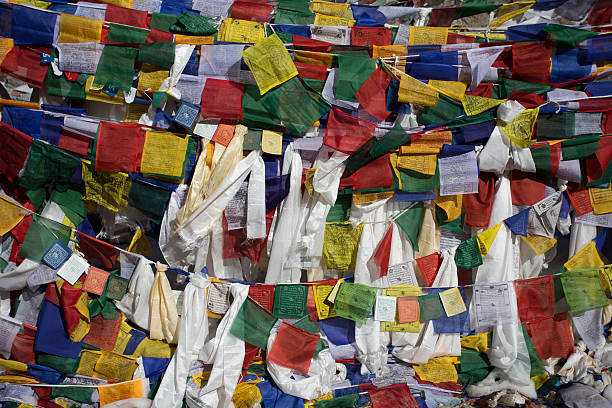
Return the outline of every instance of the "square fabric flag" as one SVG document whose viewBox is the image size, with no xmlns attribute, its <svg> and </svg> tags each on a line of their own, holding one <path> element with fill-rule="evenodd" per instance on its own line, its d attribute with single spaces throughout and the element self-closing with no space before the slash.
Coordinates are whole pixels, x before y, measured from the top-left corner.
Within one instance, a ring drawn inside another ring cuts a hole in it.
<svg viewBox="0 0 612 408">
<path fill-rule="evenodd" d="M 43 256 L 42 260 L 53 269 L 57 269 L 71 256 L 72 252 L 68 246 L 58 239 L 51 246 Z"/>
<path fill-rule="evenodd" d="M 285 367 L 293 369 L 305 374 L 309 371 L 311 361 L 318 343 L 320 336 L 312 334 L 304 330 L 298 328 L 283 321 L 267 355 L 268 360 Z"/>
<path fill-rule="evenodd" d="M 143 146 L 145 141 L 145 132 L 140 126 L 120 124 L 109 122 L 101 122 L 99 126 L 96 142 L 95 165 L 95 169 L 99 171 L 120 171 L 128 173 L 139 171 Z"/>
<path fill-rule="evenodd" d="M 438 293 L 434 293 L 426 295 L 420 296 L 418 298 L 420 308 L 420 312 L 422 317 L 422 321 L 426 321 L 438 319 L 445 317 L 445 312 Z"/>
<path fill-rule="evenodd" d="M 244 91 L 244 84 L 220 79 L 208 78 L 204 86 L 201 99 L 201 114 L 203 118 L 215 118 L 231 120 L 243 120 L 242 98 Z"/>
<path fill-rule="evenodd" d="M 348 154 L 352 154 L 369 139 L 373 136 L 376 127 L 374 124 L 345 113 L 338 109 L 332 109 L 329 116 L 326 132 L 324 138 L 324 144 L 333 149 Z"/>
<path fill-rule="evenodd" d="M 341 285 L 334 303 L 334 310 L 339 316 L 365 324 L 367 319 L 371 314 L 374 303 L 376 298 L 377 288 L 357 283 L 344 282 Z"/>
<path fill-rule="evenodd" d="M 306 285 L 294 284 L 279 284 L 281 285 L 276 285 L 274 293 L 274 315 L 278 317 L 293 318 L 300 318 L 307 314 L 306 305 L 308 293 L 308 288 Z"/>
<path fill-rule="evenodd" d="M 553 315 L 555 301 L 553 276 L 551 275 L 534 278 L 514 281 L 514 285 L 517 299 L 518 313 L 521 323 L 547 318 Z"/>
<path fill-rule="evenodd" d="M 110 273 L 101 269 L 91 266 L 88 272 L 83 286 L 83 290 L 96 295 L 101 295 L 104 290 L 107 281 L 110 275 Z"/>
<path fill-rule="evenodd" d="M 108 298 L 116 300 L 121 300 L 126 292 L 129 284 L 129 280 L 120 277 L 115 275 L 110 275 L 107 282 L 106 290 L 106 294 Z"/>
<path fill-rule="evenodd" d="M 419 306 L 418 297 L 413 296 L 411 297 L 398 297 L 397 300 L 398 322 L 400 323 L 410 323 L 419 321 Z"/>
<path fill-rule="evenodd" d="M 259 88 L 262 95 L 271 89 L 281 84 L 298 75 L 298 71 L 283 43 L 277 35 L 273 34 L 247 49 L 241 53 L 245 62 L 251 71 Z"/>
<path fill-rule="evenodd" d="M 277 320 L 273 315 L 248 297 L 242 305 L 230 329 L 230 333 L 235 336 L 252 345 L 265 350 L 267 347 L 267 343 L 270 332 Z"/>
</svg>

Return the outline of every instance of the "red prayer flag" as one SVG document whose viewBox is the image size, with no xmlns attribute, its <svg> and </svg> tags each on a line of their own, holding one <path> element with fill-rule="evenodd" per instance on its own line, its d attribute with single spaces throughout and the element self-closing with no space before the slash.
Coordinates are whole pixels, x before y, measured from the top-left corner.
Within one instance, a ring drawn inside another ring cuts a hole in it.
<svg viewBox="0 0 612 408">
<path fill-rule="evenodd" d="M 391 187 L 393 186 L 392 170 L 391 169 L 389 154 L 387 153 L 359 168 L 354 174 L 354 190 L 363 190 L 363 189 Z"/>
<path fill-rule="evenodd" d="M 28 135 L 10 126 L 3 122 L 0 122 L 0 174 L 6 177 L 9 182 L 13 183 L 16 177 L 22 168 L 28 155 L 30 146 L 33 139 Z"/>
<path fill-rule="evenodd" d="M 612 111 L 608 111 L 603 114 L 602 119 L 601 128 L 602 126 L 602 131 L 604 134 L 608 134 L 612 133 Z"/>
<path fill-rule="evenodd" d="M 267 241 L 267 235 L 269 232 L 275 210 L 272 210 L 266 214 L 266 237 L 258 239 L 247 239 L 246 228 L 229 230 L 226 217 L 223 215 L 222 223 L 223 227 L 223 245 L 222 258 L 239 258 L 246 257 L 256 264 L 259 263 L 261 255 L 266 247 Z"/>
<path fill-rule="evenodd" d="M 447 37 L 447 44 L 457 44 L 474 43 L 476 37 L 472 36 L 464 35 L 456 33 L 448 32 Z"/>
<path fill-rule="evenodd" d="M 409 390 L 408 385 L 404 383 L 396 384 L 382 388 L 368 388 L 367 391 L 371 399 L 373 408 L 418 408 L 419 406 Z"/>
<path fill-rule="evenodd" d="M 512 203 L 515 205 L 527 205 L 531 206 L 545 198 L 545 176 L 539 174 L 522 172 L 515 169 L 512 173 L 511 193 L 512 199 Z"/>
<path fill-rule="evenodd" d="M 117 251 L 114 246 L 108 243 L 89 236 L 77 231 L 78 235 L 79 249 L 85 256 L 90 264 L 93 260 L 97 260 L 102 268 L 108 269 L 112 269 L 115 263 L 117 255 Z"/>
<path fill-rule="evenodd" d="M 515 280 L 514 284 L 518 307 L 519 318 L 523 323 L 550 317 L 554 314 L 554 304 L 555 302 L 553 276 L 547 275 L 531 279 Z"/>
<path fill-rule="evenodd" d="M 300 49 L 317 52 L 330 52 L 332 44 L 327 42 L 313 39 L 293 34 L 292 37 L 292 42 L 294 46 L 298 49 Z"/>
<path fill-rule="evenodd" d="M 41 55 L 33 49 L 38 49 L 47 54 L 51 54 L 48 49 L 39 47 L 15 45 L 7 54 L 0 65 L 0 70 L 4 73 L 21 80 L 36 88 L 41 88 L 49 68 L 47 65 L 41 65 Z"/>
<path fill-rule="evenodd" d="M 441 258 L 439 253 L 435 252 L 435 253 L 416 259 L 417 264 L 424 280 L 427 286 L 431 286 L 437 274 L 438 269 L 441 264 Z"/>
<path fill-rule="evenodd" d="M 91 321 L 90 329 L 83 341 L 88 344 L 99 348 L 103 350 L 113 350 L 115 345 L 122 321 L 121 315 L 116 319 L 104 319 L 101 314 L 94 317 Z"/>
<path fill-rule="evenodd" d="M 327 76 L 327 68 L 324 66 L 300 62 L 294 62 L 294 64 L 298 70 L 300 76 L 303 78 L 325 81 Z"/>
<path fill-rule="evenodd" d="M 385 27 L 352 27 L 351 32 L 351 45 L 356 46 L 368 46 L 373 45 L 382 46 L 391 44 L 391 30 Z"/>
<path fill-rule="evenodd" d="M 352 153 L 365 143 L 368 139 L 374 135 L 375 125 L 362 119 L 357 118 L 338 109 L 333 108 L 329 114 L 329 116 L 326 133 L 324 139 L 324 144 L 333 149 L 348 154 Z"/>
<path fill-rule="evenodd" d="M 612 159 L 612 138 L 601 138 L 599 142 L 600 149 L 596 151 L 593 155 L 587 157 L 585 161 L 586 162 L 587 176 L 588 182 L 593 182 L 600 179 L 610 163 Z"/>
<path fill-rule="evenodd" d="M 212 142 L 220 144 L 227 147 L 231 141 L 233 137 L 235 129 L 235 125 L 228 123 L 221 122 L 217 127 L 213 135 Z"/>
<path fill-rule="evenodd" d="M 269 20 L 272 12 L 275 6 L 259 3 L 254 3 L 246 1 L 241 1 L 237 0 L 231 5 L 230 17 L 233 18 L 252 21 L 267 23 Z"/>
<path fill-rule="evenodd" d="M 573 335 L 568 322 L 566 313 L 562 313 L 549 318 L 524 324 L 535 346 L 538 355 L 542 360 L 552 357 L 568 358 L 575 351 Z"/>
<path fill-rule="evenodd" d="M 491 83 L 481 83 L 472 91 L 467 90 L 464 94 L 475 96 L 479 96 L 488 98 L 492 98 L 493 92 L 493 84 Z"/>
<path fill-rule="evenodd" d="M 452 7 L 437 7 L 432 9 L 430 15 L 429 19 L 428 26 L 435 27 L 449 27 L 452 23 L 454 18 L 460 10 L 462 8 L 458 6 L 454 6 Z"/>
<path fill-rule="evenodd" d="M 201 100 L 201 114 L 203 118 L 218 118 L 232 120 L 243 120 L 242 99 L 244 91 L 244 84 L 225 80 L 208 78 L 203 89 Z"/>
<path fill-rule="evenodd" d="M 84 292 L 82 289 L 76 288 L 65 281 L 61 287 L 61 294 L 60 301 L 67 333 L 71 335 L 76 328 L 81 318 L 81 314 L 77 310 L 75 306 L 80 297 Z"/>
<path fill-rule="evenodd" d="M 495 197 L 495 177 L 494 173 L 484 172 L 480 172 L 479 177 L 478 193 L 468 194 L 464 194 L 465 209 L 465 224 L 475 227 L 486 228 L 489 224 L 494 199 Z"/>
<path fill-rule="evenodd" d="M 248 296 L 259 305 L 266 310 L 272 314 L 273 312 L 274 295 L 275 285 L 250 285 L 249 290 Z"/>
<path fill-rule="evenodd" d="M 269 350 L 267 355 L 267 359 L 282 366 L 296 370 L 307 375 L 320 336 L 305 331 L 283 321 L 274 341 Z"/>
<path fill-rule="evenodd" d="M 12 345 L 10 359 L 29 364 L 36 364 L 35 359 L 34 344 L 37 328 L 26 324 L 22 324 L 23 328 L 23 333 L 19 333 L 15 338 Z"/>
<path fill-rule="evenodd" d="M 513 91 L 507 99 L 515 100 L 521 104 L 521 105 L 527 109 L 532 109 L 546 103 L 545 98 L 532 92 Z"/>
<path fill-rule="evenodd" d="M 83 156 L 87 156 L 89 151 L 89 146 L 92 139 L 85 135 L 63 128 L 61 132 L 58 144 L 59 148 L 78 155 Z"/>
<path fill-rule="evenodd" d="M 119 171 L 130 173 L 139 171 L 143 148 L 146 135 L 144 130 L 139 125 L 125 124 L 119 124 L 108 122 L 101 122 L 99 126 L 96 145 L 95 166 L 95 170 L 110 171 Z"/>
<path fill-rule="evenodd" d="M 149 12 L 126 8 L 111 4 L 107 4 L 106 8 L 105 21 L 110 22 L 131 26 L 143 28 L 148 28 L 147 17 Z"/>
<path fill-rule="evenodd" d="M 167 32 L 154 28 L 152 29 L 151 29 L 145 41 L 146 43 L 165 42 L 173 42 L 174 37 L 172 33 Z"/>
<path fill-rule="evenodd" d="M 593 211 L 589 193 L 587 187 L 574 183 L 569 183 L 567 187 L 567 192 L 571 202 L 576 212 L 576 214 L 580 216 L 589 213 Z"/>
<path fill-rule="evenodd" d="M 375 253 L 369 262 L 371 269 L 378 273 L 373 273 L 372 279 L 374 280 L 384 276 L 387 276 L 389 263 L 391 245 L 393 229 L 393 222 L 385 234 L 385 235 L 379 244 L 377 249 Z"/>
<path fill-rule="evenodd" d="M 526 42 L 524 43 L 517 43 L 512 45 L 512 78 L 526 82 L 541 83 L 547 83 L 550 75 L 550 48 L 548 44 L 544 42 Z"/>
<path fill-rule="evenodd" d="M 386 108 L 386 99 L 387 89 L 392 78 L 382 68 L 378 68 L 367 78 L 355 94 L 356 98 L 366 111 L 379 120 L 384 120 L 391 114 Z"/>
</svg>

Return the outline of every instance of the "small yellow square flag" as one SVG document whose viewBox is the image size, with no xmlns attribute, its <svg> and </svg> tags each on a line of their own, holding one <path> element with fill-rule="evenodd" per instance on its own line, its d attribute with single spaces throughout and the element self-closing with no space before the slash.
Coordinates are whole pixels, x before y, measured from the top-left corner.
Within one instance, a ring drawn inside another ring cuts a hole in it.
<svg viewBox="0 0 612 408">
<path fill-rule="evenodd" d="M 460 292 L 458 288 L 456 287 L 440 292 L 439 295 L 446 313 L 449 317 L 457 315 L 466 311 L 466 307 Z"/>
<path fill-rule="evenodd" d="M 263 152 L 270 154 L 277 155 L 282 155 L 282 134 L 278 132 L 264 130 L 262 134 L 262 148 Z"/>
</svg>

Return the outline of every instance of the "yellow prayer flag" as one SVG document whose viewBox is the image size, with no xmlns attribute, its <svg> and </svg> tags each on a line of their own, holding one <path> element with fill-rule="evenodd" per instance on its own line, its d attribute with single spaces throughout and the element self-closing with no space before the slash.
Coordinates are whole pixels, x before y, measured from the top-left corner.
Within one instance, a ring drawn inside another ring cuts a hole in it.
<svg viewBox="0 0 612 408">
<path fill-rule="evenodd" d="M 149 105 L 136 103 L 127 104 L 126 114 L 123 122 L 130 123 L 138 123 L 141 116 L 148 112 Z"/>
<path fill-rule="evenodd" d="M 246 382 L 238 383 L 232 397 L 232 402 L 235 408 L 251 408 L 263 399 L 260 391 L 256 384 L 264 380 L 257 380 Z"/>
<path fill-rule="evenodd" d="M 114 172 L 96 171 L 93 165 L 82 161 L 82 178 L 85 185 L 85 194 L 83 197 L 83 201 L 92 201 L 105 207 L 112 211 L 117 212 L 125 203 L 124 197 L 127 197 L 130 187 L 130 181 L 126 173 Z"/>
<path fill-rule="evenodd" d="M 487 351 L 488 347 L 488 333 L 486 332 L 484 333 L 468 336 L 463 337 L 460 339 L 462 348 L 472 349 L 483 353 Z"/>
<path fill-rule="evenodd" d="M 69 336 L 70 340 L 74 342 L 80 342 L 89 332 L 91 324 L 90 320 L 90 316 L 88 306 L 88 292 L 83 291 L 74 306 L 77 311 L 80 315 L 79 320 L 76 326 L 72 332 Z"/>
<path fill-rule="evenodd" d="M 349 8 L 349 3 L 336 3 L 332 2 L 315 0 L 310 5 L 310 11 L 313 12 L 318 13 L 329 16 L 341 17 L 345 18 Z"/>
<path fill-rule="evenodd" d="M 372 58 L 380 58 L 399 57 L 403 57 L 408 55 L 407 48 L 405 45 L 387 45 L 381 46 L 373 45 L 372 50 Z M 405 72 L 405 67 L 406 61 L 400 58 L 398 58 L 396 66 L 394 61 L 388 60 L 387 59 L 387 63 L 394 66 L 400 70 L 400 71 Z"/>
<path fill-rule="evenodd" d="M 44 9 L 48 8 L 51 4 L 51 2 L 44 1 L 38 0 L 9 0 L 10 3 L 17 4 L 28 5 Z"/>
<path fill-rule="evenodd" d="M 266 130 L 262 131 L 262 142 L 261 140 L 262 151 L 269 154 L 278 155 L 282 154 L 282 133 Z"/>
<path fill-rule="evenodd" d="M 412 365 L 416 372 L 422 380 L 431 382 L 435 384 L 445 382 L 456 382 L 458 379 L 457 371 L 453 363 L 443 357 L 437 357 L 429 360 L 427 364 Z"/>
<path fill-rule="evenodd" d="M 316 285 L 314 287 L 315 306 L 316 305 L 317 314 L 320 320 L 328 318 L 337 316 L 334 310 L 329 305 L 324 302 L 329 295 L 335 286 L 331 285 Z"/>
<path fill-rule="evenodd" d="M 435 89 L 441 93 L 455 100 L 460 101 L 464 98 L 465 92 L 467 87 L 466 83 L 455 81 L 430 80 L 428 83 L 429 86 Z"/>
<path fill-rule="evenodd" d="M 36 383 L 39 381 L 38 380 L 28 377 L 26 377 L 18 375 L 0 375 L 0 383 L 6 382 L 9 383 L 16 383 L 29 384 Z"/>
<path fill-rule="evenodd" d="M 115 5 L 120 7 L 129 8 L 127 9 L 131 8 L 133 0 L 102 0 L 103 4 L 104 3 Z"/>
<path fill-rule="evenodd" d="M 98 360 L 102 354 L 100 351 L 89 350 L 83 349 L 81 354 L 78 367 L 76 371 L 77 374 L 87 376 L 93 376 L 94 372 L 94 368 Z"/>
<path fill-rule="evenodd" d="M 400 75 L 400 86 L 398 92 L 398 102 L 405 103 L 411 103 L 424 106 L 436 106 L 439 95 L 437 91 L 418 80 L 404 74 Z"/>
<path fill-rule="evenodd" d="M 323 26 L 342 26 L 351 27 L 355 24 L 355 20 L 347 18 L 341 17 L 330 16 L 323 14 L 316 13 L 315 16 L 314 25 Z"/>
<path fill-rule="evenodd" d="M 593 268 L 603 266 L 604 264 L 598 253 L 595 243 L 591 241 L 586 245 L 564 264 L 565 268 L 569 270 L 577 269 L 582 268 Z"/>
<path fill-rule="evenodd" d="M 127 249 L 128 252 L 136 253 L 141 255 L 148 256 L 152 256 L 152 248 L 147 236 L 143 233 L 142 229 L 138 228 L 133 237 L 130 244 Z"/>
<path fill-rule="evenodd" d="M 424 144 L 412 143 L 408 146 L 404 145 L 400 146 L 400 152 L 402 155 L 419 154 L 430 154 L 437 155 L 440 151 L 440 147 L 430 147 Z"/>
<path fill-rule="evenodd" d="M 318 166 L 315 167 L 307 170 L 306 171 L 306 175 L 304 183 L 306 190 L 310 196 L 312 196 L 314 191 L 313 182 L 315 173 Z"/>
<path fill-rule="evenodd" d="M 476 235 L 476 237 L 480 250 L 482 256 L 486 255 L 492 245 L 499 230 L 501 226 L 502 221 L 494 226 L 485 230 L 480 233 Z"/>
<path fill-rule="evenodd" d="M 394 152 L 393 152 L 391 153 L 390 154 L 390 163 L 393 171 L 398 181 L 398 186 L 399 190 L 402 190 L 402 186 L 401 177 L 399 171 L 397 167 L 398 159 L 398 154 Z"/>
<path fill-rule="evenodd" d="M 555 238 L 551 238 L 544 236 L 537 235 L 529 233 L 527 237 L 521 237 L 537 255 L 541 255 L 551 249 L 555 245 L 557 241 Z"/>
<path fill-rule="evenodd" d="M 117 95 L 111 96 L 103 92 L 102 91 L 102 87 L 93 85 L 94 80 L 95 76 L 92 75 L 87 78 L 85 85 L 86 100 L 90 100 L 107 103 L 114 104 L 123 105 L 125 102 L 123 90 L 118 90 Z"/>
<path fill-rule="evenodd" d="M 440 298 L 447 316 L 451 317 L 457 315 L 466 311 L 467 309 L 460 292 L 458 288 L 454 287 L 439 293 Z"/>
<path fill-rule="evenodd" d="M 353 195 L 353 202 L 357 205 L 363 205 L 375 202 L 381 200 L 385 199 L 390 198 L 394 195 L 394 191 L 384 191 L 382 192 L 365 193 L 355 192 Z"/>
<path fill-rule="evenodd" d="M 460 217 L 463 212 L 463 194 L 459 194 L 446 196 L 440 196 L 439 190 L 435 190 L 436 197 L 434 203 L 439 207 L 445 212 L 447 222 L 453 221 Z"/>
<path fill-rule="evenodd" d="M 98 386 L 98 388 L 100 403 L 100 407 L 113 402 L 131 398 L 143 398 L 142 379 L 138 377 L 138 379 L 122 383 Z"/>
<path fill-rule="evenodd" d="M 408 155 L 401 155 L 398 157 L 397 166 L 398 167 L 406 169 L 428 175 L 434 175 L 437 165 L 437 154 L 410 154 Z"/>
<path fill-rule="evenodd" d="M 227 18 L 223 24 L 220 41 L 223 41 L 245 43 L 256 43 L 264 39 L 266 34 L 264 24 L 240 19 Z"/>
<path fill-rule="evenodd" d="M 463 108 L 468 116 L 475 115 L 486 111 L 497 106 L 506 101 L 506 99 L 501 100 L 483 97 L 470 95 L 464 95 L 462 102 Z"/>
<path fill-rule="evenodd" d="M 209 45 L 214 44 L 214 36 L 196 36 L 176 34 L 174 39 L 176 44 L 180 44 L 203 45 Z"/>
<path fill-rule="evenodd" d="M 332 68 L 333 66 L 334 54 L 318 52 L 297 50 L 294 53 L 294 61 L 299 62 L 306 63 L 316 65 L 324 66 L 328 68 Z"/>
<path fill-rule="evenodd" d="M 0 237 L 15 228 L 19 223 L 30 211 L 24 207 L 18 204 L 13 202 L 2 196 L 0 196 Z"/>
<path fill-rule="evenodd" d="M 102 350 L 102 354 L 94 366 L 94 378 L 102 378 L 117 382 L 126 381 L 132 379 L 133 374 L 137 367 L 137 359 L 134 357 L 124 355 L 107 350 Z"/>
<path fill-rule="evenodd" d="M 283 43 L 277 35 L 273 34 L 254 45 L 241 52 L 241 54 L 246 64 L 250 69 L 253 75 L 262 95 L 271 89 L 281 84 L 298 75 L 298 71 Z"/>
<path fill-rule="evenodd" d="M 1 64 L 4 58 L 12 49 L 14 45 L 14 42 L 12 38 L 0 38 L 0 62 Z"/>
<path fill-rule="evenodd" d="M 138 82 L 138 90 L 144 91 L 148 89 L 152 89 L 153 91 L 157 91 L 161 86 L 164 80 L 169 77 L 170 71 L 168 70 L 160 69 L 150 64 L 143 63 Z"/>
<path fill-rule="evenodd" d="M 153 340 L 147 337 L 136 347 L 136 349 L 133 354 L 133 356 L 137 357 L 141 356 L 146 357 L 167 358 L 171 358 L 173 353 L 173 348 L 171 348 L 169 344 L 163 341 L 159 340 Z"/>
<path fill-rule="evenodd" d="M 28 370 L 28 368 L 27 364 L 17 361 L 13 360 L 9 360 L 0 358 L 0 369 L 8 371 L 22 371 L 24 372 Z"/>
<path fill-rule="evenodd" d="M 535 386 L 536 391 L 550 379 L 550 376 L 545 372 L 542 373 L 536 376 L 529 378 L 534 382 Z"/>
<path fill-rule="evenodd" d="M 502 5 L 498 10 L 497 8 L 496 16 L 490 24 L 490 28 L 497 28 L 505 22 L 523 13 L 533 6 L 537 2 L 534 0 L 529 1 L 520 1 Z"/>
<path fill-rule="evenodd" d="M 424 27 L 410 26 L 409 41 L 409 45 L 436 45 L 447 44 L 448 27 Z"/>
<path fill-rule="evenodd" d="M 410 147 L 420 146 L 418 147 L 430 147 L 434 148 L 441 149 L 444 144 L 452 144 L 452 131 L 438 131 L 434 132 L 426 133 L 415 139 L 410 142 Z M 404 146 L 402 146 L 402 154 L 404 151 Z M 407 148 L 405 151 L 410 152 Z"/>
<path fill-rule="evenodd" d="M 58 43 L 73 43 L 96 42 L 101 42 L 101 36 L 103 21 L 74 15 L 66 13 L 61 13 L 59 27 L 59 36 Z"/>
<path fill-rule="evenodd" d="M 590 200 L 595 214 L 606 214 L 612 212 L 612 185 L 605 188 L 599 188 L 589 187 L 588 191 L 589 191 Z"/>
<path fill-rule="evenodd" d="M 498 120 L 497 124 L 498 126 L 508 138 L 518 146 L 524 148 L 529 147 L 535 143 L 531 138 L 538 114 L 539 108 L 527 109 L 518 115 L 515 119 L 508 123 L 503 122 Z"/>
<path fill-rule="evenodd" d="M 141 167 L 141 174 L 169 177 L 177 179 L 183 177 L 184 163 L 188 146 L 189 136 L 181 134 L 163 131 L 149 130 L 147 132 L 142 154 Z"/>
</svg>

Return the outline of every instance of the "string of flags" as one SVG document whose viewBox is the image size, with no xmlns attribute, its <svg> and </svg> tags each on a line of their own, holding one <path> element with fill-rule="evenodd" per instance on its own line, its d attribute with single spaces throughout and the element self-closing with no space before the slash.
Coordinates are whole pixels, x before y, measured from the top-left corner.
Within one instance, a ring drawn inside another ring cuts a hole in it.
<svg viewBox="0 0 612 408">
<path fill-rule="evenodd" d="M 0 405 L 5 406 L 273 407 L 456 406 L 469 399 L 513 399 L 516 403 L 612 401 L 612 348 L 608 343 L 612 281 L 610 136 L 612 127 L 610 74 L 612 6 L 604 0 L 534 0 L 495 5 L 483 0 L 467 0 L 450 7 L 430 7 L 422 1 L 399 5 L 290 0 L 267 2 L 244 0 L 120 0 L 93 2 L 13 0 L 0 4 L 0 328 Z"/>
</svg>

